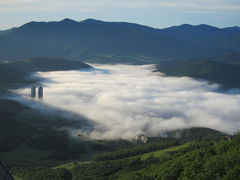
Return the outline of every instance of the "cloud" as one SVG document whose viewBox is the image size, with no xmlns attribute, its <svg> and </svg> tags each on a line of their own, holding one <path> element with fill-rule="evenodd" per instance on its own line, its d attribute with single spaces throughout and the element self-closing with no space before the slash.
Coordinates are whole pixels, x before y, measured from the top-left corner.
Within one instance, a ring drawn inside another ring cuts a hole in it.
<svg viewBox="0 0 240 180">
<path fill-rule="evenodd" d="M 188 9 L 190 10 L 195 9 L 218 10 L 240 10 L 240 5 L 239 1 L 231 0 L 233 1 L 221 0 L 212 0 L 214 1 L 206 0 L 180 0 L 182 1 L 176 0 L 169 0 L 171 1 L 163 0 L 123 0 L 119 1 L 115 0 L 101 0 L 103 1 L 93 0 L 89 1 L 83 0 L 72 0 L 68 1 L 58 0 L 59 1 L 53 0 L 0 0 L 0 5 L 6 5 L 1 7 L 3 11 L 6 7 L 8 11 L 12 9 L 14 11 L 18 10 L 21 11 L 31 10 L 29 9 L 31 6 L 32 11 L 41 10 L 47 7 L 53 9 L 51 10 L 56 10 L 60 11 L 65 10 L 69 8 L 73 10 L 77 10 L 78 8 L 82 9 L 100 10 L 103 8 L 128 8 L 132 9 L 155 8 L 172 8 L 177 9 L 181 12 L 181 9 Z"/>
<path fill-rule="evenodd" d="M 0 8 L 1 12 L 41 12 L 62 11 L 66 11 L 66 10 L 70 11 L 75 10 L 79 12 L 94 12 L 95 10 L 96 9 L 92 8 L 96 6 L 100 4 L 95 3 L 91 3 L 82 1 L 76 2 L 78 1 L 70 1 L 66 3 L 66 1 L 60 1 L 40 0 L 42 1 L 36 0 L 0 0 Z"/>
<path fill-rule="evenodd" d="M 37 0 L 0 0 L 0 3 L 9 3 L 7 4 L 16 3 L 24 3 L 37 2 Z"/>
<path fill-rule="evenodd" d="M 235 2 L 229 3 L 229 2 L 224 0 L 216 1 L 198 1 L 200 0 L 191 1 L 187 0 L 179 1 L 174 0 L 170 1 L 158 1 L 153 0 L 149 1 L 129 1 L 124 3 L 120 2 L 118 2 L 118 6 L 122 7 L 135 8 L 155 8 L 160 7 L 171 8 L 175 8 L 180 10 L 181 8 L 193 10 L 191 9 L 197 9 L 216 10 L 239 10 L 240 8 L 240 4 L 239 2 Z"/>
<path fill-rule="evenodd" d="M 41 82 L 44 86 L 44 99 L 41 103 L 58 108 L 64 109 L 86 117 L 94 124 L 94 131 L 88 132 L 91 137 L 95 139 L 100 139 L 123 138 L 129 139 L 134 137 L 137 133 L 143 133 L 149 136 L 158 136 L 162 133 L 168 130 L 174 130 L 179 128 L 200 127 L 207 127 L 230 133 L 240 128 L 240 110 L 240 95 L 235 93 L 219 93 L 217 84 L 210 84 L 204 81 L 199 81 L 186 77 L 166 77 L 162 74 L 152 72 L 155 66 L 147 65 L 142 66 L 120 65 L 94 65 L 98 68 L 90 71 L 70 71 L 40 72 L 35 75 L 47 79 Z M 24 97 L 28 99 L 30 88 L 23 88 L 16 91 Z M 73 133 L 87 133 L 79 129 Z"/>
</svg>

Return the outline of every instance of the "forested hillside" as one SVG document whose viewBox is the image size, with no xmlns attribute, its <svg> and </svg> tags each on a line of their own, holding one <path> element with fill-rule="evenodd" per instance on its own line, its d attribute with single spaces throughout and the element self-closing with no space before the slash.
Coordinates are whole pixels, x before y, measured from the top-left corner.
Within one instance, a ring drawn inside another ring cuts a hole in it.
<svg viewBox="0 0 240 180">
<path fill-rule="evenodd" d="M 191 58 L 222 55 L 226 53 L 234 53 L 240 51 L 240 31 L 229 29 L 223 29 L 207 25 L 184 25 L 161 29 L 157 29 L 133 23 L 119 22 L 107 22 L 91 19 L 78 22 L 70 19 L 65 19 L 61 21 L 43 22 L 29 22 L 17 28 L 12 29 L 8 31 L 4 31 L 0 33 L 0 61 L 9 60 L 17 60 L 32 57 L 58 57 L 91 62 L 124 63 L 156 63 L 163 60 L 178 58 Z"/>
<path fill-rule="evenodd" d="M 40 71 L 54 71 L 73 70 L 91 68 L 91 66 L 87 64 L 83 63 L 79 61 L 70 61 L 65 59 L 57 58 L 28 58 L 26 59 L 21 61 L 5 62 L 0 62 L 0 94 L 3 90 L 5 93 L 10 86 L 16 86 L 22 84 L 26 84 L 33 83 L 34 80 L 25 77 L 27 77 L 31 73 L 37 72 Z"/>
<path fill-rule="evenodd" d="M 170 148 L 159 142 L 159 149 L 151 148 L 152 145 L 147 144 L 139 147 L 143 152 L 136 154 L 131 154 L 135 150 L 131 148 L 125 150 L 127 156 L 118 157 L 119 151 L 115 154 L 117 158 L 103 159 L 96 158 L 95 161 L 87 162 L 76 162 L 52 168 L 42 167 L 12 167 L 11 171 L 13 175 L 24 180 L 32 180 L 33 177 L 36 180 L 77 180 L 82 179 L 86 180 L 97 179 L 114 179 L 135 180 L 144 179 L 174 180 L 178 179 L 183 180 L 189 179 L 190 180 L 194 179 L 205 180 L 213 179 L 230 180 L 238 180 L 240 176 L 240 137 L 238 133 L 231 139 L 223 137 L 206 141 L 195 141 L 181 145 L 172 144 L 173 147 Z M 147 153 L 143 150 L 147 148 L 151 151 Z M 114 156 L 114 152 L 109 154 L 109 158 Z M 106 153 L 103 157 L 107 157 Z"/>
<path fill-rule="evenodd" d="M 161 65 L 161 64 L 157 66 L 157 70 L 166 74 L 166 75 L 173 76 L 186 76 L 194 78 L 206 80 L 212 82 L 218 83 L 222 85 L 226 88 L 239 88 L 240 86 L 240 65 L 237 63 L 239 62 L 238 58 L 230 59 L 232 58 L 224 59 L 218 59 L 218 61 L 203 60 L 190 62 L 186 62 L 167 65 Z M 224 63 L 227 62 L 228 60 L 228 63 Z"/>
</svg>

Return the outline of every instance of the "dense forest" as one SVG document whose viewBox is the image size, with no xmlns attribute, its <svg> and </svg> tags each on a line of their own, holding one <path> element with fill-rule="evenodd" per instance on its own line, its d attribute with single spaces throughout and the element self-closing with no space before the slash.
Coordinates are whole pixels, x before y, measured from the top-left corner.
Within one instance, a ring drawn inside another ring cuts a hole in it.
<svg viewBox="0 0 240 180">
<path fill-rule="evenodd" d="M 96 156 L 94 160 L 86 162 L 76 162 L 54 167 L 33 167 L 11 166 L 11 172 L 14 176 L 23 180 L 78 180 L 83 179 L 87 180 L 96 179 L 122 179 L 137 180 L 144 179 L 150 180 L 154 179 L 165 180 L 190 180 L 194 179 L 201 180 L 238 180 L 240 176 L 240 138 L 239 133 L 233 136 L 220 136 L 222 137 L 206 140 L 198 140 L 179 145 L 176 145 L 174 142 L 170 143 L 166 146 L 166 142 L 158 142 L 158 148 L 152 144 L 141 145 L 136 148 L 129 148 L 124 150 L 124 156 L 119 156 L 119 151 L 104 154 Z"/>
<path fill-rule="evenodd" d="M 192 60 L 189 59 L 184 61 L 180 61 L 174 60 L 159 64 L 156 67 L 157 71 L 159 71 L 167 75 L 168 76 L 176 76 L 180 77 L 183 76 L 190 77 L 198 79 L 206 80 L 212 83 L 213 82 L 220 84 L 225 88 L 227 89 L 234 88 L 239 88 L 240 86 L 240 59 L 239 55 L 229 54 L 230 55 L 215 57 L 217 58 L 207 58 Z"/>
</svg>

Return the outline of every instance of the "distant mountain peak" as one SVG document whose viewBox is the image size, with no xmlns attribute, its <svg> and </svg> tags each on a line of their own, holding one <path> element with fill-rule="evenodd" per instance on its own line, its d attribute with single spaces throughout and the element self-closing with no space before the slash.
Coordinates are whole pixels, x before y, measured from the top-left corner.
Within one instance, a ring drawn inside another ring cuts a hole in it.
<svg viewBox="0 0 240 180">
<path fill-rule="evenodd" d="M 89 18 L 80 22 L 82 23 L 95 24 L 99 23 L 103 23 L 105 21 L 102 21 L 94 19 Z"/>
<path fill-rule="evenodd" d="M 66 23 L 76 23 L 78 22 L 71 19 L 67 18 L 64 19 L 59 22 Z"/>
<path fill-rule="evenodd" d="M 183 24 L 178 27 L 195 27 L 193 25 L 189 24 Z M 176 25 L 175 27 L 177 27 Z"/>
<path fill-rule="evenodd" d="M 205 24 L 195 25 L 187 24 L 183 24 L 179 26 L 174 26 L 164 29 L 166 30 L 183 31 L 221 31 L 221 29 L 220 28 Z"/>
<path fill-rule="evenodd" d="M 240 27 L 238 26 L 235 26 L 231 27 L 224 28 L 222 29 L 230 31 L 235 32 L 240 32 Z"/>
<path fill-rule="evenodd" d="M 200 24 L 195 26 L 200 27 L 212 27 L 216 28 L 216 27 L 206 24 Z"/>
<path fill-rule="evenodd" d="M 204 29 L 217 29 L 215 30 L 219 29 L 218 30 L 220 29 L 217 27 L 205 24 L 201 24 L 194 27 L 198 27 Z"/>
</svg>

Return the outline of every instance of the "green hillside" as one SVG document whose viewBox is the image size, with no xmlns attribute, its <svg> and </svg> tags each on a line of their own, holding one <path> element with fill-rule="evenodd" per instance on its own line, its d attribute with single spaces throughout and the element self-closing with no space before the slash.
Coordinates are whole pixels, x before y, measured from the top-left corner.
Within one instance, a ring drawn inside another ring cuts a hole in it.
<svg viewBox="0 0 240 180">
<path fill-rule="evenodd" d="M 11 171 L 15 176 L 24 180 L 29 180 L 32 178 L 35 180 L 41 179 L 48 180 L 81 180 L 79 179 L 90 180 L 94 179 L 103 180 L 108 179 L 135 180 L 144 179 L 175 180 L 177 179 L 182 180 L 190 180 L 194 179 L 205 180 L 213 179 L 226 180 L 238 180 L 240 176 L 240 135 L 235 135 L 232 139 L 224 138 L 219 138 L 218 140 L 204 141 L 197 141 L 177 146 L 142 154 L 143 155 L 113 160 L 94 161 L 85 163 L 80 163 L 76 162 L 60 166 L 56 168 L 38 167 L 12 167 Z"/>
<path fill-rule="evenodd" d="M 188 147 L 191 144 L 189 143 L 185 143 L 185 144 L 172 147 L 164 149 L 165 150 L 160 150 L 154 151 L 147 153 L 143 154 L 139 156 L 141 160 L 145 160 L 149 158 L 156 157 L 154 158 L 159 158 L 165 154 L 171 152 L 177 151 Z"/>
<path fill-rule="evenodd" d="M 25 79 L 27 75 L 28 76 L 30 72 L 31 73 L 39 71 L 53 71 L 74 70 L 90 68 L 91 68 L 91 66 L 87 64 L 83 63 L 79 61 L 72 61 L 64 59 L 56 58 L 30 58 L 25 60 L 19 61 L 8 62 L 2 63 L 0 61 L 0 94 L 6 92 L 8 88 L 9 89 L 15 89 L 21 86 L 31 83 L 36 80 Z"/>
<path fill-rule="evenodd" d="M 166 74 L 166 75 L 173 76 L 187 76 L 199 79 L 203 79 L 211 82 L 215 82 L 221 84 L 226 88 L 239 88 L 240 86 L 240 65 L 236 64 L 232 64 L 219 62 L 215 61 L 210 61 L 206 60 L 208 61 L 201 61 L 182 63 L 170 65 L 159 65 L 157 66 L 157 70 Z"/>
</svg>

